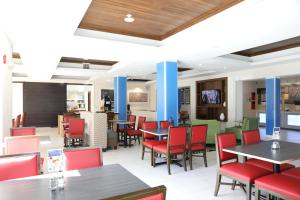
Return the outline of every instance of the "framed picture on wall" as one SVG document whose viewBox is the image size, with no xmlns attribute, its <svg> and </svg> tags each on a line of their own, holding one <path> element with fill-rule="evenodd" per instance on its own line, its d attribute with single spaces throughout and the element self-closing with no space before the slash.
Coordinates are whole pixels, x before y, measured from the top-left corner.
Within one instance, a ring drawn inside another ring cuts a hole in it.
<svg viewBox="0 0 300 200">
<path fill-rule="evenodd" d="M 129 92 L 129 102 L 148 102 L 148 93 L 136 92 Z"/>
</svg>

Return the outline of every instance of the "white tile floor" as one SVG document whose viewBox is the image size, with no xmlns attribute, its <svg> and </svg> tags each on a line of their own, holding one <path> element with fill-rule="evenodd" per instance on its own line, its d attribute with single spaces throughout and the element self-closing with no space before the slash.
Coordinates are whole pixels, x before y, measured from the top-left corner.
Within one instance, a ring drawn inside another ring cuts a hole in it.
<svg viewBox="0 0 300 200">
<path fill-rule="evenodd" d="M 205 169 L 202 158 L 194 158 L 193 163 L 194 170 L 189 170 L 189 165 L 186 173 L 183 168 L 175 165 L 171 166 L 172 175 L 168 175 L 166 165 L 161 165 L 154 168 L 150 166 L 150 153 L 145 154 L 145 160 L 141 160 L 141 146 L 135 144 L 133 147 L 127 148 L 120 147 L 116 150 L 110 150 L 103 153 L 104 165 L 118 163 L 120 164 L 146 183 L 151 186 L 165 185 L 167 188 L 167 200 L 208 200 L 219 199 L 226 200 L 245 199 L 245 196 L 241 189 L 231 190 L 229 186 L 221 186 L 218 197 L 213 196 L 216 174 L 216 169 L 217 165 L 215 152 L 208 152 L 208 167 Z M 63 140 L 57 133 L 57 128 L 39 128 L 37 131 L 39 135 L 50 135 L 52 143 L 41 146 L 41 150 L 44 155 L 48 148 L 61 148 L 63 144 Z"/>
</svg>

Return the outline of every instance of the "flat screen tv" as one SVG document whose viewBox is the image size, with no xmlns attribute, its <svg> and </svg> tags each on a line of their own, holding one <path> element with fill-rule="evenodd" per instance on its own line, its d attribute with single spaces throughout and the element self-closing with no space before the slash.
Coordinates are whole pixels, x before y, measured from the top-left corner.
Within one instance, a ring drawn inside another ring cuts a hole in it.
<svg viewBox="0 0 300 200">
<path fill-rule="evenodd" d="M 202 103 L 205 104 L 221 104 L 221 97 L 220 90 L 216 89 L 212 90 L 203 90 L 202 93 Z"/>
</svg>

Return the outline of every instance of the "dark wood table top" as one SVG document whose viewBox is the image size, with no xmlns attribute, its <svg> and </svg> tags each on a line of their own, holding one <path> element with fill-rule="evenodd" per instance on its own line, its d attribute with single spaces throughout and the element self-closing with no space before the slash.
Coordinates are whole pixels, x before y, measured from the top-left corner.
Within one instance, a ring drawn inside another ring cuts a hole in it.
<svg viewBox="0 0 300 200">
<path fill-rule="evenodd" d="M 65 185 L 63 190 L 58 190 L 53 192 L 49 190 L 49 175 L 43 175 L 21 179 L 0 182 L 0 200 L 21 200 L 19 199 L 37 200 L 93 200 L 106 198 L 127 193 L 149 188 L 149 186 L 128 171 L 120 165 L 115 164 L 113 165 L 106 165 L 100 168 L 94 168 L 79 170 L 69 171 L 65 173 Z"/>
<path fill-rule="evenodd" d="M 168 129 L 150 129 L 144 130 L 146 129 L 140 129 L 141 131 L 147 133 L 158 136 L 164 136 L 168 135 Z"/>
<path fill-rule="evenodd" d="M 257 144 L 249 145 L 245 145 L 237 146 L 233 148 L 227 148 L 223 149 L 223 151 L 236 154 L 253 158 L 262 160 L 276 164 L 281 164 L 289 162 L 300 159 L 300 144 L 284 141 L 279 141 L 280 145 L 280 149 L 274 150 L 271 148 L 273 141 L 274 140 L 271 140 L 267 141 L 263 141 Z"/>
</svg>

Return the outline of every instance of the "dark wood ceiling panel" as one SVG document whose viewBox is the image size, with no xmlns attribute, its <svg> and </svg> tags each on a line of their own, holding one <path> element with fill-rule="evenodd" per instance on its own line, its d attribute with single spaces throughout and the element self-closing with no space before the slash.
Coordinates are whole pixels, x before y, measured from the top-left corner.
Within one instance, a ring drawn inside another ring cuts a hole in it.
<svg viewBox="0 0 300 200">
<path fill-rule="evenodd" d="M 250 57 L 255 56 L 261 55 L 274 52 L 288 49 L 298 47 L 300 47 L 300 36 L 299 36 L 297 37 L 296 37 L 269 44 L 253 48 L 237 52 L 233 53 L 233 54 Z"/>
<path fill-rule="evenodd" d="M 80 28 L 113 33 L 139 37 L 160 40 L 164 39 L 195 24 L 224 10 L 242 1 L 243 0 L 93 0 L 78 28 Z M 131 23 L 127 23 L 123 21 L 125 15 L 131 13 L 135 19 L 135 21 Z"/>
<path fill-rule="evenodd" d="M 75 63 L 88 63 L 96 65 L 102 65 L 111 66 L 119 62 L 115 61 L 109 61 L 103 60 L 87 59 L 80 58 L 66 57 L 62 57 L 60 61 L 60 62 Z"/>
</svg>

